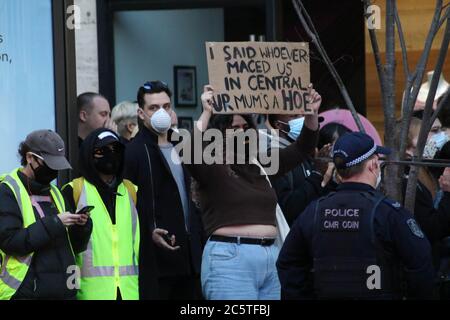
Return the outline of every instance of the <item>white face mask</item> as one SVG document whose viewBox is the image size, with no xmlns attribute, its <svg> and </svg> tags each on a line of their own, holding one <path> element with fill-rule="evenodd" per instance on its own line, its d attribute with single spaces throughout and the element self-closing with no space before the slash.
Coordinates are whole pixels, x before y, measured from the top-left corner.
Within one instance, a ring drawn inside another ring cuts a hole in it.
<svg viewBox="0 0 450 320">
<path fill-rule="evenodd" d="M 378 188 L 381 183 L 381 172 L 380 172 L 377 177 L 377 180 L 375 189 L 379 189 Z"/>
<path fill-rule="evenodd" d="M 378 189 L 378 188 L 381 183 L 381 172 L 380 165 L 378 165 L 379 169 L 379 171 L 377 175 L 376 176 L 376 184 L 374 188 L 377 189 Z M 374 174 L 375 176 L 375 173 Z"/>
<path fill-rule="evenodd" d="M 381 175 L 381 167 L 379 163 L 378 162 L 378 167 L 379 171 L 377 175 L 377 179 L 375 189 L 378 189 L 379 185 L 380 186 L 382 178 Z"/>
<path fill-rule="evenodd" d="M 161 108 L 155 113 L 153 115 L 150 119 L 150 124 L 151 126 L 157 133 L 162 134 L 166 133 L 171 127 L 171 117 L 165 110 Z"/>
</svg>

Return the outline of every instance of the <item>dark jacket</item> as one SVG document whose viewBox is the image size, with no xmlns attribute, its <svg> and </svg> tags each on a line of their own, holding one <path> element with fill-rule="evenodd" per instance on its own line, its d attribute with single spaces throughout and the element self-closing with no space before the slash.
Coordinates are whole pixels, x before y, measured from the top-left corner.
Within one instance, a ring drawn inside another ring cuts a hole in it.
<svg viewBox="0 0 450 320">
<path fill-rule="evenodd" d="M 368 228 L 364 229 L 363 221 L 350 231 L 345 229 L 344 222 L 364 220 L 373 208 L 372 203 L 368 211 L 364 211 L 366 200 L 363 193 L 371 192 L 376 194 L 375 190 L 368 185 L 360 183 L 344 183 L 338 186 L 337 192 L 329 197 L 327 205 L 319 206 L 316 217 L 317 200 L 311 203 L 295 222 L 285 242 L 278 258 L 277 265 L 282 291 L 282 299 L 307 299 L 314 298 L 316 293 L 314 281 L 323 269 L 317 267 L 321 262 L 325 261 L 324 257 L 317 258 L 314 253 L 319 248 L 335 247 L 331 255 L 327 256 L 328 260 L 347 259 L 345 265 L 336 266 L 335 262 L 330 263 L 326 266 L 329 273 L 321 279 L 328 281 L 328 286 L 333 285 L 338 287 L 340 291 L 347 291 L 348 285 L 343 277 L 352 278 L 356 276 L 362 277 L 355 268 L 355 261 L 366 261 L 369 251 L 365 248 L 349 252 L 349 247 L 344 244 L 348 238 L 357 232 L 366 232 Z M 426 299 L 433 298 L 433 270 L 430 244 L 414 220 L 412 215 L 398 203 L 384 198 L 375 209 L 372 235 L 376 236 L 377 241 L 384 252 L 385 265 L 394 266 L 397 259 L 403 266 L 403 275 L 408 285 L 408 293 L 410 297 Z M 320 208 L 340 209 L 347 208 L 363 208 L 361 214 L 352 218 L 332 215 L 322 212 Z M 321 243 L 324 247 L 317 246 L 317 242 L 322 236 L 337 235 L 341 241 Z M 330 229 L 327 222 L 338 222 L 338 228 Z M 362 273 L 364 280 L 360 285 L 364 286 L 370 274 Z M 401 277 L 393 278 L 394 282 L 401 282 Z"/>
<path fill-rule="evenodd" d="M 311 161 L 305 160 L 304 162 L 283 176 L 274 180 L 272 184 L 277 194 L 278 202 L 289 225 L 292 225 L 295 220 L 298 216 L 309 204 L 311 202 L 321 196 L 322 190 L 321 183 L 323 179 L 321 175 L 314 171 L 314 166 Z M 285 140 L 280 138 L 280 148 L 289 145 L 292 141 Z"/>
<path fill-rule="evenodd" d="M 34 208 L 36 222 L 27 228 L 23 228 L 23 218 L 15 197 L 8 185 L 0 184 L 0 247 L 7 255 L 16 256 L 23 256 L 34 252 L 31 265 L 25 278 L 13 299 L 74 299 L 77 291 L 68 288 L 67 283 L 72 274 L 68 273 L 69 267 L 75 265 L 74 259 L 65 227 L 57 216 L 57 208 L 53 203 L 45 202 L 39 202 L 45 215 L 42 219 Z M 84 227 L 74 226 L 69 228 L 70 240 L 75 254 L 86 250 L 92 227 L 91 220 Z M 49 186 L 44 186 L 30 180 L 23 174 L 19 172 L 18 174 L 22 182 L 29 190 L 32 195 L 43 196 L 50 196 Z"/>
<path fill-rule="evenodd" d="M 433 253 L 433 260 L 436 272 L 436 280 L 439 282 L 449 281 L 450 269 L 450 193 L 444 192 L 437 208 L 434 207 L 434 203 L 432 195 L 425 185 L 418 181 L 415 202 L 414 215 L 432 245 Z M 405 193 L 407 183 L 407 179 L 405 176 L 403 189 Z M 449 294 L 441 292 L 441 295 L 447 296 Z"/>
<path fill-rule="evenodd" d="M 414 215 L 430 242 L 434 244 L 446 237 L 450 237 L 450 193 L 446 192 L 445 191 L 437 209 L 433 208 L 433 197 L 429 190 L 418 180 L 415 204 Z M 404 182 L 404 193 L 406 190 L 407 180 L 405 177 Z"/>
<path fill-rule="evenodd" d="M 154 298 L 154 291 L 150 285 L 145 283 L 152 276 L 153 269 L 148 266 L 153 264 L 155 260 L 151 252 L 156 249 L 156 260 L 159 277 L 195 275 L 200 273 L 200 269 L 202 252 L 203 230 L 200 217 L 193 202 L 189 200 L 189 232 L 186 232 L 182 205 L 177 185 L 167 162 L 158 145 L 158 136 L 145 127 L 142 127 L 138 134 L 127 146 L 126 151 L 125 172 L 124 176 L 138 186 L 137 203 L 137 209 L 139 214 L 141 230 L 140 273 L 141 278 L 140 289 L 144 299 Z M 180 250 L 173 252 L 161 249 L 153 244 L 152 233 L 155 228 L 161 228 L 176 236 L 177 245 L 181 246 Z M 191 179 L 183 165 L 185 181 L 185 190 L 190 191 Z"/>
</svg>

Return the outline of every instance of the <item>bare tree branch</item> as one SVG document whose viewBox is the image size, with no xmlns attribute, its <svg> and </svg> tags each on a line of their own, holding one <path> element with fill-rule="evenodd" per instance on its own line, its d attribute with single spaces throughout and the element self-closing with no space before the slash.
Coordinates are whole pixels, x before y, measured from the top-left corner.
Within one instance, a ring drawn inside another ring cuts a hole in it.
<svg viewBox="0 0 450 320">
<path fill-rule="evenodd" d="M 413 111 L 413 108 L 417 98 L 424 74 L 432 44 L 439 27 L 439 21 L 443 0 L 437 0 L 433 19 L 426 39 L 424 48 L 415 71 L 410 79 L 408 79 L 405 91 L 405 96 L 402 113 L 402 121 L 400 137 L 400 148 L 399 152 L 401 157 L 404 157 L 407 145 L 407 139 Z"/>
<path fill-rule="evenodd" d="M 449 6 L 450 4 L 450 3 L 446 4 L 442 9 L 445 9 L 443 8 L 447 7 L 447 9 L 445 13 L 442 17 L 439 23 L 438 29 L 440 29 L 445 22 L 448 17 L 449 17 L 450 11 L 449 11 L 447 6 Z"/>
<path fill-rule="evenodd" d="M 353 117 L 358 128 L 361 132 L 365 132 L 360 119 L 346 88 L 342 80 L 334 67 L 321 42 L 318 34 L 310 17 L 305 9 L 301 0 L 292 0 L 294 7 L 302 25 L 306 32 L 324 60 L 330 72 L 337 84 L 347 106 Z"/>
<path fill-rule="evenodd" d="M 395 0 L 386 0 L 386 48 L 385 77 L 386 82 L 385 87 L 385 101 L 384 110 L 385 140 L 385 145 L 391 148 L 393 152 L 389 157 L 390 160 L 399 160 L 398 147 L 398 138 L 395 133 L 396 131 L 396 112 L 395 96 L 396 92 L 395 84 L 396 68 L 395 45 L 395 18 L 397 9 L 395 4 Z M 387 168 L 386 176 L 389 177 L 384 185 L 388 196 L 397 200 L 401 200 L 402 196 L 402 192 L 398 187 L 400 180 L 400 176 L 399 167 L 391 166 Z"/>
<path fill-rule="evenodd" d="M 437 107 L 431 119 L 431 123 L 433 124 L 438 116 L 443 107 L 449 103 L 450 103 L 450 89 L 448 89 L 440 102 Z"/>
<path fill-rule="evenodd" d="M 402 57 L 402 61 L 405 78 L 406 81 L 410 76 L 409 66 L 408 61 L 407 50 L 404 35 L 400 18 L 398 12 L 397 4 L 395 3 L 394 2 L 395 8 L 394 12 L 395 16 L 395 21 L 397 28 L 400 43 L 401 47 Z"/>
<path fill-rule="evenodd" d="M 444 36 L 437 61 L 435 67 L 433 76 L 431 82 L 430 87 L 425 106 L 421 129 L 419 135 L 416 152 L 417 159 L 421 161 L 423 157 L 423 152 L 427 139 L 427 137 L 433 123 L 431 122 L 432 116 L 432 107 L 434 102 L 437 89 L 441 72 L 442 71 L 447 54 L 450 41 L 450 16 L 447 15 L 447 22 Z M 405 204 L 406 208 L 413 212 L 414 210 L 415 201 L 419 168 L 417 166 L 413 166 L 410 171 L 406 193 L 405 198 L 406 199 Z M 450 10 L 447 7 L 447 12 Z M 448 97 L 448 91 L 447 93 L 447 99 Z"/>
<path fill-rule="evenodd" d="M 386 82 L 385 78 L 385 74 L 381 60 L 381 56 L 379 48 L 378 42 L 375 31 L 373 28 L 369 28 L 368 30 L 372 46 L 375 62 L 376 67 L 380 83 L 381 95 L 382 93 L 383 108 L 386 104 L 385 99 L 385 86 Z M 365 13 L 366 12 L 367 13 L 368 8 L 371 4 L 371 0 L 364 0 Z M 371 16 L 366 15 L 366 19 L 370 17 Z"/>
</svg>

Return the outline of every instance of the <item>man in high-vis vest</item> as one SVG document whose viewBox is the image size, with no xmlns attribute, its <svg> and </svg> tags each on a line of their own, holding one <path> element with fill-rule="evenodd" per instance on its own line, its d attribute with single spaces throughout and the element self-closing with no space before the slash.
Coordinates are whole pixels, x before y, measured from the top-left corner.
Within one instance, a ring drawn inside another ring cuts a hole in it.
<svg viewBox="0 0 450 320">
<path fill-rule="evenodd" d="M 1 177 L 0 192 L 0 300 L 59 299 L 75 299 L 77 291 L 77 271 L 74 255 L 86 249 L 92 226 L 88 215 L 78 215 L 66 212 L 64 199 L 58 188 L 51 183 L 57 176 L 59 171 L 72 168 L 65 157 L 65 145 L 59 135 L 49 130 L 40 130 L 29 134 L 24 142 L 20 144 L 19 151 L 22 167 L 13 171 L 9 174 Z"/>
<path fill-rule="evenodd" d="M 138 276 L 139 244 L 140 238 L 138 217 L 135 205 L 136 200 L 136 188 L 132 183 L 122 178 L 124 158 L 124 147 L 116 133 L 107 129 L 97 129 L 86 138 L 81 146 L 79 166 L 82 177 L 73 181 L 63 188 L 63 194 L 68 204 L 74 207 L 78 211 L 88 206 L 91 207 L 90 215 L 93 222 L 93 230 L 86 251 L 76 256 L 76 260 L 81 272 L 80 287 L 77 298 L 81 300 L 139 300 Z"/>
</svg>

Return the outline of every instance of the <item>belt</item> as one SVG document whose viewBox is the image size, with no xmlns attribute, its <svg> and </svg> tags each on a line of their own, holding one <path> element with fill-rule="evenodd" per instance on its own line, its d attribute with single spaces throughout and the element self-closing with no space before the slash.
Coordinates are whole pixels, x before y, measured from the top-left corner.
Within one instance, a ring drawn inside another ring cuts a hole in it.
<svg viewBox="0 0 450 320">
<path fill-rule="evenodd" d="M 257 238 L 235 237 L 223 236 L 215 235 L 214 235 L 210 237 L 209 241 L 222 242 L 230 243 L 245 244 L 257 245 L 266 246 L 270 246 L 274 244 L 276 239 L 272 238 Z"/>
</svg>

